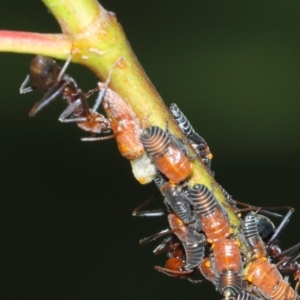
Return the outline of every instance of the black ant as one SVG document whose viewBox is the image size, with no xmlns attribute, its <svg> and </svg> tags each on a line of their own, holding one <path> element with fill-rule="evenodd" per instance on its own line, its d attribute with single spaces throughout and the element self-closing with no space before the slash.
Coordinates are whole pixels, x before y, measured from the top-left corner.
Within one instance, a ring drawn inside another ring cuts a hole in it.
<svg viewBox="0 0 300 300">
<path fill-rule="evenodd" d="M 71 61 L 72 55 L 71 53 L 62 68 L 51 58 L 39 55 L 34 57 L 31 62 L 29 68 L 29 73 L 20 88 L 20 93 L 22 94 L 30 92 L 34 89 L 38 89 L 45 90 L 46 92 L 42 99 L 33 106 L 29 113 L 30 116 L 34 116 L 43 108 L 60 95 L 68 104 L 67 108 L 62 113 L 59 118 L 59 121 L 64 123 L 75 122 L 82 129 L 93 134 L 93 135 L 101 133 L 111 133 L 111 126 L 108 119 L 96 111 L 97 107 L 90 109 L 88 105 L 87 98 L 99 90 L 98 87 L 87 92 L 88 93 L 83 93 L 78 87 L 74 79 L 66 74 L 65 71 Z M 114 137 L 115 135 L 103 136 L 101 139 L 109 139 Z M 27 86 L 30 80 L 32 82 L 32 86 Z M 105 85 L 107 87 L 110 77 L 110 75 Z M 105 94 L 105 88 L 103 92 Z"/>
</svg>

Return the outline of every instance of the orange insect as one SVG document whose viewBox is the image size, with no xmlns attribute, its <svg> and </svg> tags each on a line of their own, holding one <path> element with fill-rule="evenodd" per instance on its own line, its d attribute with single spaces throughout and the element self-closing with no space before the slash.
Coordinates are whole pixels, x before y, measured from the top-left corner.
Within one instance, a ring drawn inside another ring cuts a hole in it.
<svg viewBox="0 0 300 300">
<path fill-rule="evenodd" d="M 211 263 L 215 274 L 215 281 L 217 290 L 228 299 L 236 297 L 241 293 L 242 289 L 242 261 L 240 253 L 240 249 L 237 241 L 230 239 L 225 239 L 215 244 L 212 245 L 213 255 L 211 259 Z"/>
<path fill-rule="evenodd" d="M 32 59 L 30 64 L 29 73 L 20 88 L 20 93 L 26 93 L 38 88 L 46 91 L 46 92 L 42 99 L 34 105 L 29 114 L 31 116 L 33 116 L 43 108 L 59 96 L 66 100 L 69 105 L 62 113 L 58 120 L 64 123 L 76 122 L 79 128 L 94 134 L 105 133 L 111 133 L 111 127 L 109 121 L 105 117 L 94 110 L 89 109 L 87 98 L 99 89 L 94 89 L 85 94 L 78 88 L 74 79 L 64 73 L 71 60 L 72 55 L 71 54 L 61 70 L 60 66 L 53 59 L 43 56 L 38 55 Z M 103 137 L 100 139 L 108 139 L 113 137 L 113 135 Z M 30 80 L 32 82 L 32 86 L 26 87 Z M 67 118 L 71 115 L 71 118 Z"/>
<path fill-rule="evenodd" d="M 204 184 L 196 184 L 188 191 L 188 198 L 196 214 L 199 218 L 200 226 L 206 236 L 208 242 L 212 244 L 213 254 L 211 257 L 211 263 L 214 275 L 215 275 L 215 284 L 219 292 L 227 299 L 238 296 L 242 291 L 242 263 L 240 249 L 235 240 L 227 238 L 232 234 L 232 230 L 229 224 L 226 213 L 219 204 L 211 191 Z M 208 272 L 203 276 L 208 276 L 212 282 L 212 274 L 203 264 L 202 266 L 204 272 Z"/>
<path fill-rule="evenodd" d="M 183 149 L 183 145 L 173 136 L 159 127 L 155 126 L 146 128 L 141 135 L 141 141 L 145 148 L 149 156 L 158 169 L 173 183 L 178 183 L 184 180 L 191 175 L 192 171 L 192 165 L 189 159 L 185 154 Z"/>
<path fill-rule="evenodd" d="M 295 291 L 289 284 L 288 282 L 284 280 L 279 272 L 276 268 L 276 266 L 268 262 L 266 258 L 263 257 L 256 260 L 251 264 L 247 268 L 247 280 L 257 287 L 259 291 L 266 299 L 279 300 L 295 300 L 300 298 Z"/>
<path fill-rule="evenodd" d="M 207 258 L 204 258 L 198 267 L 201 273 L 204 277 L 215 285 L 215 274 L 213 270 L 211 265 L 210 258 L 206 257 Z"/>
<path fill-rule="evenodd" d="M 198 215 L 201 228 L 205 234 L 209 243 L 215 243 L 220 241 L 228 237 L 232 234 L 232 230 L 229 225 L 227 217 L 224 212 L 211 191 L 204 185 L 200 184 L 194 184 L 193 188 L 189 189 L 188 198 L 192 205 L 197 215 Z"/>
<path fill-rule="evenodd" d="M 94 106 L 93 110 L 98 108 L 101 103 L 103 103 L 103 106 L 116 138 L 117 143 L 120 153 L 126 158 L 130 160 L 134 160 L 141 156 L 144 152 L 144 147 L 140 140 L 140 131 L 141 131 L 138 119 L 130 105 L 115 92 L 107 87 L 109 81 L 108 80 L 104 83 L 98 83 L 99 95 Z M 102 139 L 95 137 L 81 139 L 84 141 L 96 141 Z"/>
<path fill-rule="evenodd" d="M 212 268 L 210 258 L 204 258 L 199 266 L 199 269 L 202 274 L 207 280 L 211 281 L 214 285 L 216 284 L 215 279 L 216 278 L 215 275 L 214 271 Z M 258 300 L 258 298 L 251 294 L 247 291 L 243 289 L 238 295 L 238 296 L 233 299 L 237 300 Z"/>
<path fill-rule="evenodd" d="M 295 290 L 298 290 L 299 286 L 299 281 L 300 267 L 297 261 L 300 255 L 300 243 L 297 244 L 283 251 L 279 247 L 277 238 L 279 234 L 289 221 L 294 209 L 290 207 L 285 207 L 283 208 L 290 209 L 276 230 L 274 224 L 267 217 L 250 212 L 245 218 L 243 226 L 243 232 L 249 248 L 252 254 L 252 259 L 267 257 L 274 263 L 276 263 L 276 268 L 281 274 L 288 275 L 293 275 L 295 280 L 297 280 Z"/>
</svg>

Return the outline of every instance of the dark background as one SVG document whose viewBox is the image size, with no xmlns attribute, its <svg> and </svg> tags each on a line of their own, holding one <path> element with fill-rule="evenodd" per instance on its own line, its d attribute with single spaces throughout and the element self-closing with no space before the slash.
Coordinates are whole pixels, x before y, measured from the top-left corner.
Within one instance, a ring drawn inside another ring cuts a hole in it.
<svg viewBox="0 0 300 300">
<path fill-rule="evenodd" d="M 0 239 L 1 243 L 0 268 L 0 295 L 2 299 L 168 299 L 186 299 L 190 297 L 221 299 L 210 283 L 192 284 L 187 281 L 167 277 L 153 270 L 154 265 L 164 265 L 165 256 L 155 257 L 152 253 L 155 243 L 142 247 L 138 245 L 139 239 L 166 227 L 166 219 L 138 219 L 131 216 L 132 210 L 155 191 L 153 183 L 143 188 L 132 176 L 129 163 L 118 154 L 114 141 L 83 143 L 78 139 L 86 134 L 72 124 L 60 124 L 57 120 L 66 103 L 58 100 L 34 118 L 28 118 L 28 111 L 43 94 L 37 91 L 26 95 L 19 95 L 19 86 L 24 79 L 32 56 L 2 53 L 0 57 L 1 120 L 0 177 Z M 199 133 L 207 140 L 214 155 L 212 167 L 216 173 L 216 179 L 237 199 L 257 205 L 290 205 L 299 208 L 300 128 L 300 4 L 295 1 L 219 1 L 103 0 L 102 5 L 116 13 L 138 58 L 166 103 L 176 102 L 185 113 Z M 1 1 L 0 28 L 42 32 L 59 32 L 58 24 L 40 1 Z M 96 86 L 97 78 L 81 66 L 71 65 L 68 70 L 84 91 Z M 299 241 L 299 210 L 281 236 L 283 248 Z"/>
</svg>

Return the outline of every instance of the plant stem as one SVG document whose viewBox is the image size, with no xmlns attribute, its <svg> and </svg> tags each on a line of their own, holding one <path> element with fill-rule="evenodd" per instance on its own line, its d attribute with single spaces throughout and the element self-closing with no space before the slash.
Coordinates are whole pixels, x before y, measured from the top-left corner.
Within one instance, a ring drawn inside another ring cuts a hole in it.
<svg viewBox="0 0 300 300">
<path fill-rule="evenodd" d="M 58 58 L 65 58 L 71 53 L 73 54 L 72 61 L 85 65 L 95 73 L 101 81 L 105 81 L 112 66 L 118 59 L 118 63 L 114 69 L 109 86 L 114 90 L 126 101 L 130 104 L 141 122 L 145 126 L 155 125 L 165 128 L 168 119 L 170 132 L 179 138 L 186 139 L 173 119 L 168 109 L 140 65 L 127 40 L 123 30 L 116 18 L 115 14 L 108 12 L 95 0 L 42 0 L 60 24 L 63 34 L 45 34 L 5 31 L 0 32 L 0 51 L 8 51 L 46 55 Z M 196 159 L 193 164 L 195 169 L 188 185 L 202 183 L 209 187 L 213 185 L 216 198 L 222 203 L 226 203 L 224 196 L 214 179 L 200 160 Z M 225 208 L 228 212 L 232 224 L 240 226 L 240 222 L 235 213 L 226 204 Z M 190 152 L 194 153 L 193 149 L 189 146 Z"/>
<path fill-rule="evenodd" d="M 0 51 L 13 52 L 24 53 L 41 54 L 54 57 L 60 59 L 65 59 L 69 54 L 69 50 L 71 46 L 71 41 L 65 36 L 61 34 L 44 34 L 28 32 L 10 31 L 4 30 L 0 30 Z"/>
</svg>

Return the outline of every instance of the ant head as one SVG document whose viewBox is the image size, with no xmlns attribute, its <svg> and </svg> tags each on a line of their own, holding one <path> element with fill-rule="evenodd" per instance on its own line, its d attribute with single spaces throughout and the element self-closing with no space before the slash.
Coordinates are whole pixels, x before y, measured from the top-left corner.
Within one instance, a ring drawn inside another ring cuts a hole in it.
<svg viewBox="0 0 300 300">
<path fill-rule="evenodd" d="M 29 75 L 34 87 L 42 89 L 47 90 L 55 83 L 58 77 L 60 72 L 60 68 L 56 61 L 48 57 L 47 57 L 39 55 L 33 58 L 30 64 Z"/>
</svg>

